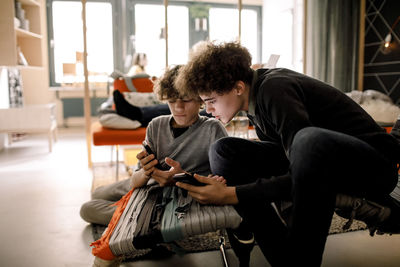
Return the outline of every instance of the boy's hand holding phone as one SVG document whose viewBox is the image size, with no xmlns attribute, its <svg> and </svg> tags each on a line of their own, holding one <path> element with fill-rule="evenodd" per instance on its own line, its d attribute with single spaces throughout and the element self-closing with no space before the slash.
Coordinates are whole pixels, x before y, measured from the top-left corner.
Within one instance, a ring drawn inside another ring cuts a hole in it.
<svg viewBox="0 0 400 267">
<path fill-rule="evenodd" d="M 154 153 L 150 147 L 147 143 L 148 142 L 145 141 L 144 140 L 142 144 L 144 148 L 148 155 L 153 155 L 155 159 L 155 155 Z M 163 169 L 163 168 L 159 162 L 157 160 L 157 164 L 154 166 L 159 169 Z"/>
<path fill-rule="evenodd" d="M 185 173 L 181 173 L 177 174 L 172 177 L 175 182 L 179 182 L 188 184 L 196 186 L 203 186 L 207 184 L 205 184 L 200 182 L 196 179 L 194 178 L 193 174 L 186 172 Z"/>
<path fill-rule="evenodd" d="M 155 157 L 155 155 L 150 146 L 149 146 L 145 140 L 143 143 L 144 151 L 140 152 L 137 156 L 140 162 L 143 167 L 145 173 L 150 179 L 150 177 L 157 181 L 161 186 L 166 186 L 174 183 L 172 178 L 174 175 L 183 171 L 180 166 L 180 163 L 169 158 L 165 158 L 165 163 L 171 167 L 168 171 L 164 169 Z"/>
<path fill-rule="evenodd" d="M 144 141 L 143 144 L 144 150 L 137 154 L 136 158 L 139 160 L 141 167 L 142 165 L 142 170 L 144 175 L 144 179 L 148 180 L 153 176 L 153 172 L 158 168 L 162 167 L 161 166 L 158 161 L 155 157 L 154 153 L 152 152 L 146 141 Z"/>
<path fill-rule="evenodd" d="M 196 186 L 182 182 L 177 182 L 176 185 L 181 188 L 187 190 L 189 195 L 190 195 L 201 204 L 214 204 L 218 205 L 233 204 L 238 204 L 238 199 L 236 195 L 235 187 L 229 186 L 226 185 L 226 181 L 220 176 L 202 176 L 194 173 L 194 178 L 199 182 L 200 182 L 206 185 L 202 186 Z"/>
</svg>

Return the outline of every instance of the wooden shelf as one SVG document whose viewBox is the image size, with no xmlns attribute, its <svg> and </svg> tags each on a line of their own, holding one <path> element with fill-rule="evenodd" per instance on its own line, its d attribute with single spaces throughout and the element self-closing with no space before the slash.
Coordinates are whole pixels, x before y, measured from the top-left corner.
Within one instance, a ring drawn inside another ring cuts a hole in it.
<svg viewBox="0 0 400 267">
<path fill-rule="evenodd" d="M 32 0 L 17 0 L 22 3 L 21 4 L 25 5 L 36 6 L 40 6 L 40 3 L 36 2 L 38 1 Z"/>
<path fill-rule="evenodd" d="M 24 70 L 26 69 L 27 70 L 42 70 L 45 68 L 41 66 L 30 66 L 18 65 L 14 67 L 16 67 L 16 68 Z"/>
<path fill-rule="evenodd" d="M 17 37 L 29 37 L 41 39 L 42 37 L 43 36 L 29 31 L 24 30 L 19 28 L 15 28 L 16 33 Z"/>
<path fill-rule="evenodd" d="M 1 35 L 0 42 L 0 65 L 19 70 L 22 79 L 24 104 L 45 104 L 51 97 L 48 91 L 48 72 L 47 43 L 45 39 L 47 35 L 46 24 L 46 0 L 0 0 L 0 31 Z M 20 2 L 26 18 L 29 22 L 29 28 L 24 29 L 16 27 L 15 20 L 17 16 L 15 5 L 16 1 Z M 19 65 L 20 60 L 19 50 L 26 60 L 28 65 Z"/>
<path fill-rule="evenodd" d="M 0 40 L 0 65 L 13 66 L 18 65 L 19 59 L 19 50 L 20 50 L 30 66 L 39 67 L 43 67 L 45 61 L 44 56 L 47 51 L 45 50 L 46 44 L 44 39 L 45 27 L 43 15 L 43 12 L 45 8 L 45 0 L 17 0 L 22 4 L 22 8 L 25 12 L 25 17 L 29 22 L 29 26 L 28 30 L 17 27 L 14 25 L 16 15 L 15 8 L 15 0 L 1 0 L 0 19 L 0 33 L 2 33 L 2 37 Z"/>
</svg>

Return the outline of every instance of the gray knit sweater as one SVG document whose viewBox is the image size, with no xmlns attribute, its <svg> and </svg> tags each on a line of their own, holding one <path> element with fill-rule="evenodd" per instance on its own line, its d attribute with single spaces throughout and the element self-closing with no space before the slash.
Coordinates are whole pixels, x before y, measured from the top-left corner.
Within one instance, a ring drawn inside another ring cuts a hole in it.
<svg viewBox="0 0 400 267">
<path fill-rule="evenodd" d="M 170 168 L 165 163 L 165 157 L 169 157 L 179 162 L 184 170 L 202 175 L 206 175 L 210 174 L 210 167 L 208 153 L 210 147 L 213 142 L 228 135 L 222 123 L 215 119 L 202 116 L 182 134 L 176 138 L 174 138 L 170 125 L 172 115 L 163 115 L 152 120 L 147 127 L 146 140 L 149 145 L 155 154 L 156 157 L 163 167 Z"/>
</svg>

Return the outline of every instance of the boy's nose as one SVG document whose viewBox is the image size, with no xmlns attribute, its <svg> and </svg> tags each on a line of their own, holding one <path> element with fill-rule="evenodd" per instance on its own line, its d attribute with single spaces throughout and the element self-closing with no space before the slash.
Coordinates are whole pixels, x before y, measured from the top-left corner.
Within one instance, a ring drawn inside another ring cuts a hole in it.
<svg viewBox="0 0 400 267">
<path fill-rule="evenodd" d="M 180 109 L 184 108 L 184 102 L 180 100 L 177 100 L 176 104 L 176 108 L 180 108 Z"/>
<path fill-rule="evenodd" d="M 207 104 L 206 103 L 205 109 L 206 107 L 206 112 L 210 114 L 211 114 L 213 109 Z"/>
</svg>

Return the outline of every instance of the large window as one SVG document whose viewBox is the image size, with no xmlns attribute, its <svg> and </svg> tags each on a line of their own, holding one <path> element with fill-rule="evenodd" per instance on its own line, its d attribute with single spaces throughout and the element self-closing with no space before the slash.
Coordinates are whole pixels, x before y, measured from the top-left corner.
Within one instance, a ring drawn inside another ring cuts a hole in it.
<svg viewBox="0 0 400 267">
<path fill-rule="evenodd" d="M 132 44 L 132 48 L 131 53 L 144 53 L 147 55 L 148 63 L 145 70 L 152 75 L 157 76 L 161 75 L 166 65 L 165 18 L 165 7 L 161 4 L 136 4 L 134 7 L 134 15 L 135 33 L 131 36 L 131 40 L 135 40 Z M 168 8 L 168 64 L 184 64 L 187 60 L 187 53 L 189 45 L 189 27 L 188 8 L 184 6 L 169 5 Z"/>
<path fill-rule="evenodd" d="M 237 9 L 233 8 L 210 8 L 209 15 L 210 26 L 209 35 L 209 39 L 213 41 L 214 40 L 229 41 L 238 41 L 239 34 L 238 25 L 238 13 Z M 236 27 L 232 26 L 236 24 Z"/>
<path fill-rule="evenodd" d="M 271 54 L 276 54 L 280 56 L 277 66 L 291 69 L 303 73 L 303 4 L 304 0 L 263 0 L 263 62 L 266 62 Z"/>
<path fill-rule="evenodd" d="M 210 40 L 231 41 L 238 41 L 239 35 L 239 27 L 233 27 L 233 25 L 239 25 L 239 14 L 237 8 L 210 8 Z M 258 17 L 260 12 L 256 9 L 243 8 L 242 11 L 241 36 L 240 40 L 242 45 L 246 47 L 252 55 L 253 63 L 256 63 L 260 61 L 261 56 L 259 52 L 260 42 L 258 34 L 260 30 L 260 25 L 258 25 Z"/>
<path fill-rule="evenodd" d="M 86 10 L 87 28 L 87 42 L 89 82 L 105 82 L 109 80 L 108 75 L 117 70 L 123 73 L 127 73 L 131 66 L 134 53 L 145 53 L 147 58 L 146 72 L 151 75 L 158 76 L 162 74 L 166 65 L 183 64 L 187 62 L 190 50 L 198 41 L 208 40 L 220 42 L 225 41 L 237 41 L 239 37 L 239 22 L 238 1 L 216 0 L 208 2 L 200 1 L 168 1 L 168 28 L 166 32 L 165 17 L 165 8 L 163 0 L 87 0 Z M 50 57 L 50 68 L 51 86 L 83 82 L 82 54 L 83 48 L 82 18 L 81 20 L 82 5 L 80 0 L 48 0 L 48 17 Z M 252 2 L 243 4 L 241 15 L 241 43 L 248 48 L 253 58 L 253 63 L 262 63 L 262 0 L 252 0 Z"/>
<path fill-rule="evenodd" d="M 189 8 L 186 6 L 169 5 L 168 8 L 168 64 L 185 64 L 188 59 L 188 50 L 190 46 L 189 37 Z"/>
<path fill-rule="evenodd" d="M 205 40 L 220 41 L 237 41 L 239 34 L 238 28 L 239 22 L 237 6 L 232 4 L 226 4 L 202 2 L 197 2 L 169 1 L 168 12 L 168 65 L 179 64 L 183 64 L 187 62 L 190 50 L 197 42 Z M 134 26 L 130 38 L 135 41 L 130 44 L 132 47 L 127 54 L 128 58 L 133 53 L 146 53 L 148 60 L 148 64 L 146 70 L 149 74 L 157 76 L 164 71 L 166 58 L 165 51 L 165 9 L 163 3 L 157 3 L 157 1 L 139 1 L 131 0 L 129 16 L 133 17 L 133 22 Z M 250 51 L 256 63 L 261 60 L 261 38 L 257 35 L 261 30 L 261 24 L 258 19 L 261 14 L 261 7 L 244 7 L 242 11 L 242 19 L 247 22 L 242 24 L 242 42 Z M 247 27 L 252 27 L 250 29 L 243 30 Z"/>
<path fill-rule="evenodd" d="M 51 67 L 51 80 L 53 84 L 74 84 L 84 82 L 83 69 L 83 44 L 82 5 L 80 1 L 52 1 L 51 6 L 51 23 L 53 35 L 50 38 L 52 56 Z M 113 48 L 112 13 L 112 7 L 110 3 L 104 2 L 88 2 L 86 7 L 87 44 L 89 80 L 92 83 L 100 82 L 101 83 L 107 82 L 108 76 L 114 69 Z"/>
<path fill-rule="evenodd" d="M 134 53 L 146 53 L 148 62 L 146 68 L 146 72 L 151 73 L 154 75 L 159 75 L 161 69 L 165 68 L 165 55 L 166 51 L 165 44 L 166 46 L 164 32 L 165 16 L 164 5 L 160 4 L 139 4 L 135 6 L 134 12 L 135 22 L 135 32 L 130 39 L 133 40 L 132 45 L 132 49 L 128 52 L 127 57 Z"/>
</svg>

